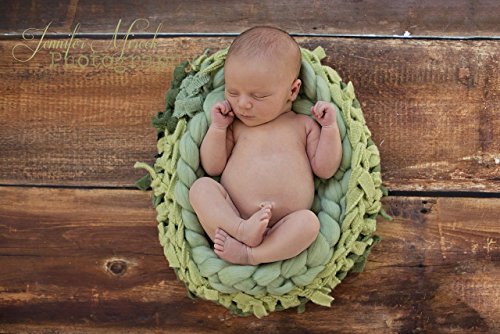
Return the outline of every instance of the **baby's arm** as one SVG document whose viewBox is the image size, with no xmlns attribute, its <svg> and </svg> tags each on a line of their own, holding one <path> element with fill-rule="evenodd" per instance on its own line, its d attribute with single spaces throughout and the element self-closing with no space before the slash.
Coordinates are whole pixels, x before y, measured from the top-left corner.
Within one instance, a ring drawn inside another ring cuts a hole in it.
<svg viewBox="0 0 500 334">
<path fill-rule="evenodd" d="M 340 165 L 342 157 L 342 147 L 339 129 L 336 120 L 336 108 L 330 103 L 322 101 L 318 101 L 315 106 L 311 107 L 311 112 L 317 121 L 321 125 L 321 129 L 314 121 L 309 122 L 307 128 L 307 152 L 314 174 L 323 179 L 327 179 L 333 176 Z"/>
<path fill-rule="evenodd" d="M 211 176 L 219 175 L 223 172 L 230 154 L 234 145 L 233 133 L 230 125 L 231 125 L 234 119 L 234 114 L 228 101 L 225 101 L 217 103 L 213 106 L 211 112 L 212 122 L 202 142 L 200 149 L 200 153 L 201 163 L 206 172 Z"/>
</svg>

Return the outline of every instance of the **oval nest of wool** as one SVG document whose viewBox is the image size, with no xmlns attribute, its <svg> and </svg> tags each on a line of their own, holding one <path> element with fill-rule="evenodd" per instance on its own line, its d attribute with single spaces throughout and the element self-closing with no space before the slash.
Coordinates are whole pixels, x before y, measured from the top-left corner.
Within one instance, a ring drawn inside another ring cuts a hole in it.
<svg viewBox="0 0 500 334">
<path fill-rule="evenodd" d="M 341 165 L 335 175 L 329 179 L 315 178 L 315 197 L 312 210 L 318 217 L 321 225 L 320 232 L 311 246 L 295 257 L 290 259 L 256 266 L 231 264 L 221 259 L 214 253 L 211 244 L 189 202 L 188 192 L 195 180 L 206 175 L 200 163 L 199 148 L 210 124 L 210 110 L 215 103 L 224 100 L 224 65 L 227 48 L 210 55 L 207 51 L 192 62 L 184 62 L 175 69 L 171 86 L 166 95 L 166 109 L 153 117 L 153 125 L 157 130 L 157 159 L 153 166 L 138 161 L 133 167 L 146 169 L 148 174 L 136 181 L 136 186 L 143 190 L 152 189 L 153 205 L 156 209 L 160 241 L 169 264 L 174 269 L 179 280 L 185 283 L 189 294 L 221 304 L 236 314 L 263 317 L 273 311 L 296 307 L 302 312 L 308 301 L 329 307 L 333 299 L 330 295 L 332 289 L 351 271 L 358 272 L 362 271 L 371 247 L 380 239 L 375 235 L 377 214 L 385 215 L 380 200 L 386 193 L 381 180 L 379 151 L 373 142 L 351 83 L 345 84 L 335 70 L 320 63 L 326 54 L 320 46 L 312 51 L 301 48 L 302 62 L 300 74 L 302 85 L 299 95 L 293 105 L 294 112 L 310 115 L 310 110 L 317 100 L 332 102 L 337 108 L 337 120 L 342 140 L 343 155 Z"/>
</svg>

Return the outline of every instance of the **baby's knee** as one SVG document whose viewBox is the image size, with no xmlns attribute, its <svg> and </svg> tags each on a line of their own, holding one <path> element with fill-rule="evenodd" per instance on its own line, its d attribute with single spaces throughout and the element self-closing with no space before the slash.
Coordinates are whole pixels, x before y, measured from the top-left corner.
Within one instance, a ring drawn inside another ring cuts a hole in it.
<svg viewBox="0 0 500 334">
<path fill-rule="evenodd" d="M 191 186 L 189 190 L 189 197 L 190 201 L 196 200 L 198 198 L 206 198 L 207 193 L 212 186 L 213 188 L 215 181 L 214 180 L 208 177 L 200 177 L 202 178 L 197 179 Z"/>
<path fill-rule="evenodd" d="M 303 214 L 306 218 L 307 224 L 307 232 L 312 236 L 310 237 L 315 237 L 318 235 L 320 228 L 320 223 L 319 219 L 315 213 L 310 210 L 303 210 Z"/>
</svg>

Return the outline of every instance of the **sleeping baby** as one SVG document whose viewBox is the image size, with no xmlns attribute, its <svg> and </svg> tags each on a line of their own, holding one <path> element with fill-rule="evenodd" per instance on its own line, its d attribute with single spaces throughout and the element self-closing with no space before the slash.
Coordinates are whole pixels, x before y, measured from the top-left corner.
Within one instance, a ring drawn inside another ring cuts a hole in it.
<svg viewBox="0 0 500 334">
<path fill-rule="evenodd" d="M 215 254 L 230 263 L 255 265 L 292 258 L 310 246 L 317 236 L 320 226 L 317 216 L 310 210 L 314 199 L 314 175 L 326 179 L 332 177 L 340 165 L 342 154 L 340 134 L 336 121 L 336 109 L 330 102 L 319 101 L 310 109 L 314 119 L 305 115 L 297 114 L 292 110 L 292 103 L 297 97 L 301 84 L 299 77 L 301 56 L 299 46 L 289 34 L 275 27 L 260 26 L 249 29 L 236 38 L 229 48 L 225 63 L 225 100 L 214 105 L 211 111 L 211 123 L 200 148 L 201 164 L 209 176 L 221 175 L 220 183 L 209 177 L 198 178 L 189 191 L 189 199 L 204 229 L 213 242 Z"/>
</svg>

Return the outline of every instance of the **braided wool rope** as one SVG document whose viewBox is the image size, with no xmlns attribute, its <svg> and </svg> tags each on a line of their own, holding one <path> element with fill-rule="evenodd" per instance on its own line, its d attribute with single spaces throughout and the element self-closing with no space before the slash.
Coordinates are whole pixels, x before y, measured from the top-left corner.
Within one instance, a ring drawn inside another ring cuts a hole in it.
<svg viewBox="0 0 500 334">
<path fill-rule="evenodd" d="M 380 201 L 383 195 L 381 184 L 379 151 L 373 143 L 351 83 L 345 84 L 334 70 L 319 61 L 325 57 L 323 49 L 319 47 L 312 52 L 301 47 L 302 58 L 301 79 L 303 83 L 303 91 L 293 105 L 293 110 L 310 116 L 310 107 L 318 100 L 329 101 L 338 107 L 337 118 L 342 140 L 343 156 L 340 168 L 334 176 L 327 180 L 315 178 L 316 193 L 312 210 L 317 214 L 321 224 L 320 234 L 312 245 L 296 257 L 287 260 L 256 266 L 244 266 L 231 264 L 219 258 L 214 252 L 188 200 L 189 189 L 196 179 L 205 175 L 200 163 L 199 148 L 210 124 L 210 109 L 215 103 L 224 99 L 224 61 L 228 49 L 221 50 L 209 57 L 206 53 L 191 63 L 190 72 L 175 89 L 175 110 L 173 114 L 178 120 L 163 127 L 164 136 L 159 139 L 157 144 L 159 156 L 153 167 L 138 161 L 133 167 L 148 169 L 155 201 L 160 239 L 170 266 L 174 268 L 179 279 L 185 282 L 189 291 L 200 297 L 217 302 L 237 313 L 263 317 L 270 311 L 298 306 L 300 310 L 308 299 L 319 305 L 329 306 L 333 298 L 329 295 L 331 291 L 355 265 L 365 259 L 370 248 L 379 238 L 373 235 L 376 227 L 376 215 L 383 212 Z"/>
</svg>

